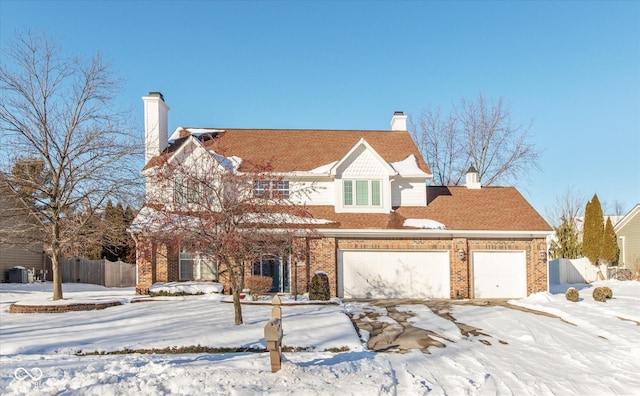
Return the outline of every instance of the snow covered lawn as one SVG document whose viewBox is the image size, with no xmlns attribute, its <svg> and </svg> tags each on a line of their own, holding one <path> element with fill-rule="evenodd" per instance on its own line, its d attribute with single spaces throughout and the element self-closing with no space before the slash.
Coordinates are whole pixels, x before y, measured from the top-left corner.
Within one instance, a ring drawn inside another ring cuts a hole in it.
<svg viewBox="0 0 640 396">
<path fill-rule="evenodd" d="M 441 318 L 422 305 L 402 305 L 398 309 L 415 313 L 414 325 L 428 329 L 440 336 L 445 348 L 430 348 L 431 355 L 415 351 L 405 354 L 372 353 L 364 349 L 343 307 L 338 305 L 299 305 L 283 307 L 284 346 L 307 348 L 308 352 L 285 352 L 282 371 L 270 373 L 269 356 L 265 353 L 189 354 L 138 354 L 75 356 L 77 352 L 111 351 L 188 346 L 264 348 L 263 327 L 270 315 L 270 307 L 263 305 L 243 305 L 245 325 L 233 326 L 233 307 L 216 294 L 165 298 L 151 302 L 129 303 L 136 298 L 132 289 L 110 289 L 89 285 L 64 284 L 65 299 L 88 301 L 119 300 L 126 304 L 103 310 L 49 314 L 8 314 L 10 303 L 46 301 L 51 295 L 50 284 L 0 285 L 0 388 L 4 394 L 264 394 L 507 394 L 530 395 L 559 394 L 592 394 L 605 395 L 638 394 L 640 381 L 640 282 L 607 281 L 594 284 L 612 287 L 614 298 L 605 303 L 597 303 L 591 298 L 592 286 L 579 284 L 581 301 L 572 304 L 564 298 L 564 288 L 536 294 L 511 303 L 556 315 L 559 319 L 497 306 L 454 306 L 451 313 L 457 322 L 480 328 L 483 335 L 464 337 L 454 324 Z M 345 352 L 327 352 L 341 349 Z"/>
</svg>

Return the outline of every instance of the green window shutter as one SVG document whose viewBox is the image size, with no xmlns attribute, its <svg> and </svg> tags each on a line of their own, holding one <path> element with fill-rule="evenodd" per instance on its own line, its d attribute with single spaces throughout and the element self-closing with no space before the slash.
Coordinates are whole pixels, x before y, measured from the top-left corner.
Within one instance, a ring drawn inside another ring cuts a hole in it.
<svg viewBox="0 0 640 396">
<path fill-rule="evenodd" d="M 345 206 L 349 205 L 353 205 L 353 185 L 351 180 L 346 180 L 343 182 L 344 198 L 344 204 Z"/>
<path fill-rule="evenodd" d="M 381 204 L 380 191 L 380 181 L 376 180 L 372 180 L 374 181 L 371 181 L 371 187 L 372 203 L 371 201 L 372 206 L 378 206 Z"/>
<path fill-rule="evenodd" d="M 366 180 L 359 180 L 357 181 L 356 182 L 356 204 L 359 205 L 369 205 L 368 192 L 368 186 L 369 182 Z"/>
</svg>

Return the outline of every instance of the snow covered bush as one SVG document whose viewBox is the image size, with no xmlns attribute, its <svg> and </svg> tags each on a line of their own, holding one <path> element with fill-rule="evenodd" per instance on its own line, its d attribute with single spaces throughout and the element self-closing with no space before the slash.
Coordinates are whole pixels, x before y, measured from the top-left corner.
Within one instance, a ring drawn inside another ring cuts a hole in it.
<svg viewBox="0 0 640 396">
<path fill-rule="evenodd" d="M 570 301 L 575 302 L 579 301 L 579 294 L 578 290 L 572 287 L 568 289 L 565 294 L 566 299 Z"/>
<path fill-rule="evenodd" d="M 251 296 L 254 301 L 260 296 L 266 295 L 272 288 L 272 278 L 265 276 L 252 276 L 245 279 L 245 285 L 250 291 Z"/>
<path fill-rule="evenodd" d="M 309 289 L 309 300 L 317 300 L 326 301 L 330 299 L 330 290 L 328 277 L 325 272 L 318 271 L 314 275 L 311 281 Z"/>
</svg>

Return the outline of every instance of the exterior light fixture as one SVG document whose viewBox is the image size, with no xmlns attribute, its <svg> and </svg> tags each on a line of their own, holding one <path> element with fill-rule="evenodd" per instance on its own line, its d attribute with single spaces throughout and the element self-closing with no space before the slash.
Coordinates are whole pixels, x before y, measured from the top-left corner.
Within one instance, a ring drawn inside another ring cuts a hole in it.
<svg viewBox="0 0 640 396">
<path fill-rule="evenodd" d="M 543 250 L 539 252 L 539 258 L 542 260 L 546 260 L 547 256 L 547 252 Z"/>
<path fill-rule="evenodd" d="M 466 253 L 464 249 L 458 249 L 458 251 L 457 251 L 459 259 L 464 261 L 466 258 Z"/>
</svg>

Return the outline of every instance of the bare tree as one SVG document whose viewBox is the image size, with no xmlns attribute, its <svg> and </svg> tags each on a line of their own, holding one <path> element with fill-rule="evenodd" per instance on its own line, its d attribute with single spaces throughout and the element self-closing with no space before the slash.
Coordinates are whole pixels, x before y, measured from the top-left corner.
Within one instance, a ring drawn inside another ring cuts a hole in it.
<svg viewBox="0 0 640 396">
<path fill-rule="evenodd" d="M 17 235 L 14 229 L 0 229 L 0 236 L 28 244 L 36 240 L 44 243 L 53 263 L 53 300 L 63 299 L 59 258 L 75 246 L 100 237 L 94 229 L 96 212 L 109 198 L 118 199 L 134 193 L 139 181 L 137 174 L 141 138 L 133 136 L 129 121 L 129 111 L 118 110 L 116 104 L 120 81 L 112 75 L 109 67 L 98 54 L 86 59 L 67 55 L 55 40 L 40 32 L 26 32 L 16 36 L 15 40 L 3 50 L 0 69 L 0 131 L 3 137 L 1 149 L 3 183 L 27 203 L 32 216 L 39 219 Z M 21 168 L 20 161 L 34 166 Z"/>
<path fill-rule="evenodd" d="M 433 182 L 437 185 L 458 185 L 466 170 L 468 154 L 459 139 L 458 121 L 453 115 L 443 116 L 440 108 L 425 109 L 415 121 L 411 118 L 410 127 L 415 142 L 426 161 L 430 164 L 434 177 Z"/>
<path fill-rule="evenodd" d="M 293 248 L 295 238 L 307 236 L 314 221 L 297 197 L 308 193 L 314 187 L 295 184 L 273 171 L 268 163 L 247 165 L 249 171 L 239 172 L 240 159 L 233 157 L 225 157 L 223 147 L 205 148 L 201 141 L 190 136 L 182 149 L 181 158 L 166 162 L 145 171 L 149 181 L 147 189 L 147 206 L 142 210 L 131 228 L 132 232 L 148 236 L 172 245 L 175 251 L 185 249 L 204 257 L 211 257 L 217 262 L 219 275 L 229 281 L 233 297 L 236 326 L 243 323 L 240 294 L 243 289 L 245 272 L 261 255 L 283 255 Z"/>
<path fill-rule="evenodd" d="M 442 185 L 457 185 L 464 181 L 466 171 L 473 165 L 478 172 L 480 181 L 485 185 L 494 185 L 500 183 L 516 184 L 519 179 L 526 176 L 529 170 L 536 167 L 540 151 L 528 141 L 530 127 L 512 123 L 510 107 L 501 99 L 487 101 L 481 93 L 475 101 L 464 98 L 456 105 L 448 115 L 444 115 L 439 109 L 423 111 L 415 121 L 412 116 L 410 122 L 411 133 L 434 174 L 434 183 Z"/>
<path fill-rule="evenodd" d="M 547 208 L 546 213 L 547 219 L 552 226 L 556 227 L 563 223 L 563 218 L 575 224 L 577 219 L 584 215 L 584 208 L 587 200 L 582 193 L 575 191 L 574 187 L 567 187 L 563 193 L 555 197 L 555 203 L 553 207 Z M 581 232 L 582 227 L 581 226 L 575 229 Z"/>
<path fill-rule="evenodd" d="M 622 202 L 618 200 L 614 200 L 613 203 L 607 202 L 602 202 L 603 212 L 605 216 L 624 216 L 627 212 L 626 205 Z"/>
</svg>

